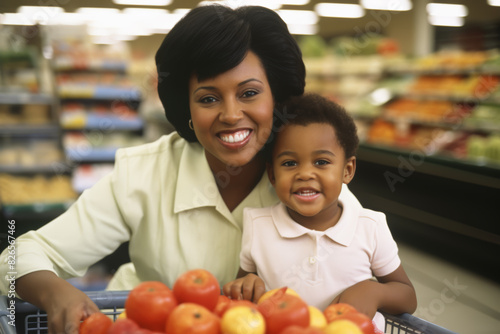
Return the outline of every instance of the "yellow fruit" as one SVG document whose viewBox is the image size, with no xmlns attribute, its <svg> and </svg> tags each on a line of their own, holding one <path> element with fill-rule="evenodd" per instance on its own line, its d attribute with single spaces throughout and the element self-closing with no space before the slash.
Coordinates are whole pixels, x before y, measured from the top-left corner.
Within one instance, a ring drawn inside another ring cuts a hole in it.
<svg viewBox="0 0 500 334">
<path fill-rule="evenodd" d="M 362 330 L 353 322 L 349 320 L 343 319 L 339 319 L 341 320 L 336 320 L 330 323 L 325 327 L 323 329 L 324 333 L 327 334 L 363 334 Z"/>
<path fill-rule="evenodd" d="M 260 297 L 257 304 L 259 304 L 270 297 L 271 296 L 278 291 L 282 289 L 283 288 L 275 288 L 277 289 L 273 289 L 266 292 Z M 298 293 L 292 289 L 291 288 L 287 288 L 285 292 L 285 293 L 297 296 L 298 297 L 300 297 Z"/>
<path fill-rule="evenodd" d="M 309 307 L 310 321 L 310 327 L 323 328 L 327 325 L 326 317 L 324 315 L 319 309 L 309 304 L 308 309 Z"/>
<path fill-rule="evenodd" d="M 122 312 L 117 316 L 116 320 L 123 319 L 127 318 L 126 317 L 126 312 L 124 311 Z"/>
<path fill-rule="evenodd" d="M 259 311 L 253 308 L 246 306 L 235 306 L 225 312 L 221 320 L 221 334 L 265 334 L 265 319 Z"/>
</svg>

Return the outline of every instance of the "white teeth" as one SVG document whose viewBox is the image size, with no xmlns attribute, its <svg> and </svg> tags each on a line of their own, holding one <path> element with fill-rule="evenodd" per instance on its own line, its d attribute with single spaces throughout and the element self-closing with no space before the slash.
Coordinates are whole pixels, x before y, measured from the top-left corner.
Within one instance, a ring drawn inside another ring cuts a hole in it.
<svg viewBox="0 0 500 334">
<path fill-rule="evenodd" d="M 318 193 L 315 191 L 308 190 L 299 192 L 297 193 L 301 196 L 312 196 Z"/>
<path fill-rule="evenodd" d="M 233 136 L 232 134 L 226 135 L 221 135 L 220 137 L 222 141 L 229 143 L 237 143 L 242 141 L 247 138 L 250 132 L 249 130 L 244 130 L 246 131 L 242 131 L 235 133 Z"/>
</svg>

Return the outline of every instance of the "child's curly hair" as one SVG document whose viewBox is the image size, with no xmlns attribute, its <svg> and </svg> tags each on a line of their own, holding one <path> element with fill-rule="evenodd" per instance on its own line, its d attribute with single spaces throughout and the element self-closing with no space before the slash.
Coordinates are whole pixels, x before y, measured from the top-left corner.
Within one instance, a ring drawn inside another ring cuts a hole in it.
<svg viewBox="0 0 500 334">
<path fill-rule="evenodd" d="M 292 124 L 295 125 L 308 125 L 312 123 L 321 123 L 330 125 L 334 128 L 338 140 L 345 153 L 345 157 L 348 158 L 356 155 L 356 151 L 359 144 L 359 139 L 357 135 L 357 129 L 353 119 L 342 106 L 318 94 L 312 93 L 307 93 L 300 96 L 295 96 L 276 106 L 273 133 L 266 148 L 266 153 L 268 160 L 270 160 L 273 144 L 280 131 L 284 126 Z"/>
</svg>

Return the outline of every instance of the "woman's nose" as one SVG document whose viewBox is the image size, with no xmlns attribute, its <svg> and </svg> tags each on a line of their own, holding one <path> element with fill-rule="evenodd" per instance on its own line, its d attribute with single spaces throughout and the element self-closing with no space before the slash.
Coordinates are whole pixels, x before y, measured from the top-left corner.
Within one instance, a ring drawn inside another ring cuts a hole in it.
<svg viewBox="0 0 500 334">
<path fill-rule="evenodd" d="M 227 123 L 229 124 L 233 124 L 240 120 L 242 118 L 243 114 L 242 106 L 234 99 L 226 99 L 222 105 L 222 107 L 219 118 L 221 122 Z"/>
</svg>

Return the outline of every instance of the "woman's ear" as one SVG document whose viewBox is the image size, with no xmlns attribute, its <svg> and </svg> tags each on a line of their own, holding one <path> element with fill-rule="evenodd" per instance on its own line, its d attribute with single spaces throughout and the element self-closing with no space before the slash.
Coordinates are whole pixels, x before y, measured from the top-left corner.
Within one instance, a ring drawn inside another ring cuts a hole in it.
<svg viewBox="0 0 500 334">
<path fill-rule="evenodd" d="M 357 157 L 353 156 L 346 160 L 345 167 L 344 165 L 343 183 L 348 184 L 350 183 L 354 176 L 356 168 L 356 158 Z"/>
<path fill-rule="evenodd" d="M 275 178 L 272 163 L 267 162 L 266 165 L 267 172 L 270 183 L 274 186 L 275 184 Z"/>
</svg>

